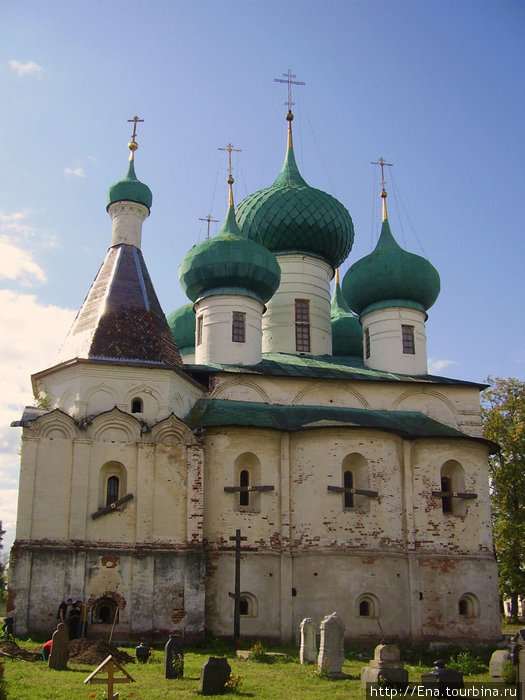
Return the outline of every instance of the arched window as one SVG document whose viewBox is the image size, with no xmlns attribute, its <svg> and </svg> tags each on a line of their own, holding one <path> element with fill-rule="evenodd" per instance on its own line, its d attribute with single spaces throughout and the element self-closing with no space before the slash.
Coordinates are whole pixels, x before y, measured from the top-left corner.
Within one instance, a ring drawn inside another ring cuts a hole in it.
<svg viewBox="0 0 525 700">
<path fill-rule="evenodd" d="M 240 616 L 246 618 L 250 618 L 257 617 L 258 613 L 258 602 L 256 597 L 252 594 L 246 591 L 243 591 L 239 600 L 239 610 Z M 233 618 L 234 610 L 234 602 L 232 599 L 231 614 Z"/>
<path fill-rule="evenodd" d="M 122 463 L 115 461 L 109 461 L 102 466 L 99 473 L 99 483 L 98 508 L 109 506 L 127 493 L 127 471 Z"/>
<path fill-rule="evenodd" d="M 343 479 L 343 485 L 345 489 L 353 489 L 353 473 L 348 470 L 344 472 Z M 351 493 L 344 493 L 344 507 L 349 508 L 353 507 L 354 503 L 354 495 Z"/>
<path fill-rule="evenodd" d="M 247 598 L 243 597 L 241 597 L 239 601 L 239 612 L 241 616 L 248 616 L 249 612 L 249 602 Z"/>
<path fill-rule="evenodd" d="M 245 469 L 240 471 L 240 487 L 249 487 L 250 475 L 248 470 Z M 249 497 L 250 495 L 248 491 L 240 491 L 239 498 L 239 505 L 244 506 L 249 506 Z"/>
<path fill-rule="evenodd" d="M 348 455 L 343 459 L 341 467 L 341 477 L 344 489 L 370 489 L 369 478 L 368 465 L 367 461 L 363 455 L 358 453 L 353 453 Z M 348 493 L 343 493 L 343 510 L 355 509 L 355 512 L 363 513 L 368 511 L 370 507 L 370 499 L 363 495 Z"/>
<path fill-rule="evenodd" d="M 252 487 L 261 483 L 261 467 L 259 459 L 256 455 L 250 452 L 244 452 L 236 458 L 234 464 L 233 483 L 246 490 L 237 491 L 235 495 L 234 506 L 236 510 L 252 513 L 256 513 L 260 512 L 261 497 L 259 492 L 251 490 Z"/>
<path fill-rule="evenodd" d="M 119 478 L 113 475 L 109 477 L 107 481 L 106 496 L 106 507 L 118 500 L 119 496 Z"/>
<path fill-rule="evenodd" d="M 367 600 L 362 600 L 359 605 L 359 615 L 369 617 L 370 615 L 370 602 Z"/>
<path fill-rule="evenodd" d="M 459 598 L 458 605 L 458 614 L 462 617 L 470 618 L 479 616 L 479 602 L 477 598 L 474 594 L 470 593 L 466 593 Z"/>
<path fill-rule="evenodd" d="M 440 478 L 441 492 L 451 494 L 465 491 L 465 475 L 464 470 L 461 464 L 455 460 L 449 460 L 442 465 L 441 469 Z M 467 501 L 462 498 L 450 496 L 442 496 L 442 513 L 461 517 L 466 515 L 467 511 Z"/>
<path fill-rule="evenodd" d="M 357 617 L 378 618 L 379 616 L 379 600 L 373 593 L 365 593 L 356 600 L 355 607 L 355 613 Z"/>
<path fill-rule="evenodd" d="M 131 408 L 131 412 L 134 413 L 142 413 L 143 411 L 143 403 L 141 399 L 139 398 L 134 398 L 132 401 Z"/>
</svg>

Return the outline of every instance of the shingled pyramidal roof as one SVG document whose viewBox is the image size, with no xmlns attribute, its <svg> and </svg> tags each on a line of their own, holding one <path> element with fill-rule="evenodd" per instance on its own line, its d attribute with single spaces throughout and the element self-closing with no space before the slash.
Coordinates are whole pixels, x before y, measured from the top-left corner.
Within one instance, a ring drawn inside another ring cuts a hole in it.
<svg viewBox="0 0 525 700">
<path fill-rule="evenodd" d="M 59 362 L 65 362 L 76 358 L 150 364 L 182 367 L 182 360 L 155 292 L 140 249 L 141 228 L 143 220 L 148 216 L 151 203 L 151 194 L 148 187 L 136 179 L 133 163 L 133 153 L 137 145 L 133 140 L 129 145 L 131 151 L 129 171 L 125 179 L 110 188 L 108 211 L 113 221 L 113 228 L 111 246 L 78 314 L 59 354 Z M 140 197 L 128 196 L 128 192 L 139 193 Z"/>
</svg>

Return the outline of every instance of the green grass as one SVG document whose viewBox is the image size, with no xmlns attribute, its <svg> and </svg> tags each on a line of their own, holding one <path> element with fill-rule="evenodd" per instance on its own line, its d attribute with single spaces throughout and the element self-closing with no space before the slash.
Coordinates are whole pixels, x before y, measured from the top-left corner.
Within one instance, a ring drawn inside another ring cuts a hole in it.
<svg viewBox="0 0 525 700">
<path fill-rule="evenodd" d="M 136 683 L 115 685 L 120 694 L 120 699 L 143 700 L 197 699 L 201 669 L 210 656 L 226 656 L 234 674 L 242 677 L 238 692 L 225 697 L 254 698 L 265 700 L 299 699 L 310 700 L 321 698 L 365 698 L 360 688 L 360 672 L 373 656 L 372 649 L 346 648 L 346 659 L 342 670 L 351 676 L 351 680 L 335 681 L 320 677 L 315 666 L 299 664 L 298 647 L 269 647 L 269 650 L 285 652 L 287 656 L 272 663 L 260 663 L 238 660 L 231 645 L 218 641 L 199 647 L 190 647 L 185 650 L 184 665 L 184 679 L 168 680 L 164 678 L 164 649 L 157 646 L 147 664 L 128 664 L 124 667 L 135 679 Z M 96 667 L 69 663 L 68 671 L 53 671 L 44 661 L 33 662 L 5 659 L 4 664 L 9 699 L 20 700 L 92 700 L 91 692 L 97 700 L 102 700 L 104 685 L 83 685 L 84 680 Z M 411 681 L 419 682 L 421 674 L 430 671 L 436 654 L 424 648 L 408 647 L 402 649 L 402 658 Z M 30 651 L 39 651 L 39 642 L 17 640 L 18 645 Z M 467 678 L 476 681 L 490 681 L 490 675 L 486 672 Z M 492 649 L 480 649 L 475 652 L 488 662 Z M 134 646 L 118 646 L 133 656 Z M 242 646 L 249 650 L 253 642 Z"/>
</svg>

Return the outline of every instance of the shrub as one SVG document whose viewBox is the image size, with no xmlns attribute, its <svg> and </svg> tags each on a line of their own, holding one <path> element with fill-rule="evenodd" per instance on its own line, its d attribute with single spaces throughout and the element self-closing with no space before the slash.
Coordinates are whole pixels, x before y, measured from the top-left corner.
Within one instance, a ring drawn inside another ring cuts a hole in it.
<svg viewBox="0 0 525 700">
<path fill-rule="evenodd" d="M 513 684 L 517 681 L 516 667 L 510 659 L 505 661 L 504 661 L 501 667 L 501 676 L 506 684 Z"/>
<path fill-rule="evenodd" d="M 451 668 L 462 672 L 464 676 L 468 676 L 481 673 L 487 670 L 487 666 L 479 656 L 469 651 L 463 651 L 452 657 L 448 665 Z"/>
<path fill-rule="evenodd" d="M 267 654 L 266 648 L 264 646 L 261 642 L 255 642 L 250 650 L 250 654 L 249 659 L 256 662 L 263 663 L 273 663 L 273 658 Z"/>
</svg>

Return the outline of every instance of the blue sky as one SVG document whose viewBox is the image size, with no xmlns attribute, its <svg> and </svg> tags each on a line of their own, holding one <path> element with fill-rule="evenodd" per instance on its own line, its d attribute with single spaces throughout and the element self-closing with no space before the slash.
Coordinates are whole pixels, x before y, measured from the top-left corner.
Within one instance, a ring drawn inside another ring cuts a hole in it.
<svg viewBox="0 0 525 700">
<path fill-rule="evenodd" d="M 138 128 L 137 176 L 153 190 L 153 208 L 143 228 L 143 254 L 166 314 L 186 302 L 178 283 L 178 267 L 185 253 L 206 235 L 206 223 L 198 220 L 209 213 L 221 223 L 212 225 L 211 234 L 219 229 L 226 211 L 226 155 L 217 149 L 230 142 L 243 152 L 234 155 L 235 201 L 271 183 L 281 168 L 286 146 L 285 87 L 273 81 L 289 69 L 307 85 L 294 89 L 294 144 L 299 167 L 307 182 L 336 196 L 350 210 L 356 231 L 355 245 L 341 272 L 374 247 L 380 228 L 379 172 L 370 164 L 381 156 L 395 165 L 386 172 L 390 222 L 400 245 L 428 258 L 441 273 L 442 291 L 427 321 L 428 350 L 433 372 L 481 382 L 489 375 L 525 379 L 522 186 L 525 157 L 524 124 L 525 5 L 519 0 L 190 0 L 25 0 L 0 6 L 0 124 L 2 163 L 0 170 L 0 290 L 2 385 L 0 408 L 0 518 L 8 528 L 7 547 L 14 535 L 20 430 L 8 427 L 31 401 L 30 374 L 50 366 L 108 248 L 111 226 L 105 207 L 108 187 L 125 176 L 131 127 L 126 121 L 136 114 L 145 120 Z"/>
</svg>

